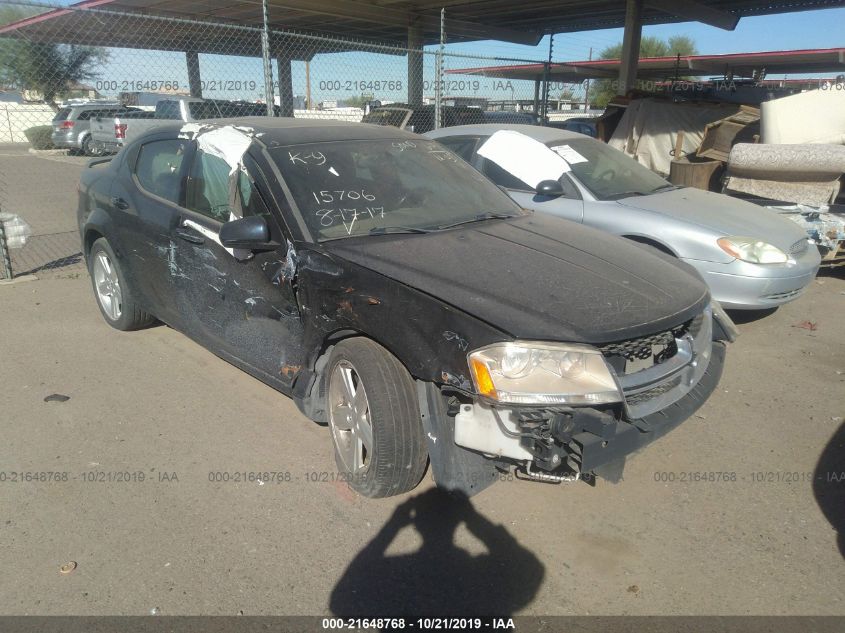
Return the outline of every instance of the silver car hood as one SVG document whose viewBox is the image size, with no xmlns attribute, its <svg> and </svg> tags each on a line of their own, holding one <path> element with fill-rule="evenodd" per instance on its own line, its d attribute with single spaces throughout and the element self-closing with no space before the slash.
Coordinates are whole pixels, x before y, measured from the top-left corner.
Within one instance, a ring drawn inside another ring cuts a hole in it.
<svg viewBox="0 0 845 633">
<path fill-rule="evenodd" d="M 799 240 L 807 238 L 807 234 L 793 222 L 773 211 L 755 204 L 724 195 L 691 188 L 681 188 L 649 195 L 626 198 L 616 201 L 623 206 L 662 214 L 709 229 L 724 236 L 747 236 L 767 242 L 787 252 Z"/>
</svg>

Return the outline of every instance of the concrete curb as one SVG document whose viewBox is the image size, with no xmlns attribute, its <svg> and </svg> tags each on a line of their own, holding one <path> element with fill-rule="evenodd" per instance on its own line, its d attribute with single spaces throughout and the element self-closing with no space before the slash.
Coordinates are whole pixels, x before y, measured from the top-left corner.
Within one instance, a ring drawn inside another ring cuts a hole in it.
<svg viewBox="0 0 845 633">
<path fill-rule="evenodd" d="M 38 150 L 37 150 L 32 147 L 28 148 L 28 153 L 38 156 L 53 156 L 68 155 L 69 150 L 65 149 Z"/>
<path fill-rule="evenodd" d="M 31 275 L 24 275 L 10 279 L 0 279 L 0 286 L 9 286 L 21 283 L 38 280 L 38 276 L 29 274 Z"/>
</svg>

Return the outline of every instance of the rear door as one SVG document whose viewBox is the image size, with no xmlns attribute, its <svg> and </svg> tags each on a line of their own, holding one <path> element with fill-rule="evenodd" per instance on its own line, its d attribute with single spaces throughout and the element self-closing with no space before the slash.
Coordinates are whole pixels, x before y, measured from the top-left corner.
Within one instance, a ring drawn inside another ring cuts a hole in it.
<svg viewBox="0 0 845 633">
<path fill-rule="evenodd" d="M 188 177 L 185 202 L 175 228 L 175 263 L 180 275 L 172 279 L 179 311 L 180 329 L 220 355 L 236 360 L 254 373 L 277 383 L 293 377 L 293 372 L 282 372 L 286 358 L 298 358 L 302 335 L 301 322 L 291 280 L 284 275 L 288 238 L 279 214 L 272 210 L 275 206 L 261 170 L 255 160 L 247 154 L 240 169 L 233 176 L 231 166 L 221 158 L 198 150 L 194 153 Z M 277 248 L 262 252 L 250 253 L 224 248 L 219 242 L 219 232 L 225 221 L 250 215 L 259 215 L 265 219 Z"/>
<path fill-rule="evenodd" d="M 174 232 L 184 198 L 184 183 L 188 167 L 187 154 L 191 149 L 190 141 L 157 134 L 144 144 L 133 146 L 126 158 L 126 168 L 111 186 L 111 208 L 119 244 L 133 285 L 141 294 L 145 303 L 158 318 L 173 325 L 177 315 L 174 305 L 175 297 L 172 281 L 183 274 L 176 265 Z"/>
</svg>

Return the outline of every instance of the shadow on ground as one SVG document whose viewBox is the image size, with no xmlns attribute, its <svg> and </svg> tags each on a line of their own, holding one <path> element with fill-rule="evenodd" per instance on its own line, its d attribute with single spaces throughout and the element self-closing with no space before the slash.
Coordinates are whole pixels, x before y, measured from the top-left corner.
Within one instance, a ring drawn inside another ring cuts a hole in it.
<svg viewBox="0 0 845 633">
<path fill-rule="evenodd" d="M 403 616 L 508 616 L 531 603 L 543 581 L 545 569 L 535 554 L 521 546 L 503 526 L 494 524 L 477 512 L 466 496 L 454 496 L 437 488 L 411 498 L 400 505 L 372 541 L 358 553 L 332 591 L 330 602 L 331 612 L 342 617 Z M 399 532 L 410 526 L 422 537 L 423 545 L 414 553 L 387 556 L 386 551 Z M 474 556 L 454 543 L 456 531 L 462 523 L 487 548 L 487 553 Z"/>
<path fill-rule="evenodd" d="M 843 423 L 833 435 L 820 457 L 814 474 L 813 489 L 816 500 L 825 516 L 837 534 L 837 541 L 840 552 L 845 559 L 845 423 Z"/>
<path fill-rule="evenodd" d="M 744 324 L 760 320 L 774 314 L 778 309 L 776 306 L 771 308 L 748 310 L 727 310 L 727 313 L 734 323 L 739 324 Z"/>
<path fill-rule="evenodd" d="M 842 265 L 834 267 L 824 267 L 820 269 L 816 277 L 822 279 L 828 278 L 832 278 L 845 279 L 845 265 Z"/>
<path fill-rule="evenodd" d="M 70 267 L 79 268 L 83 261 L 82 252 L 65 257 L 62 257 L 45 263 L 29 270 L 21 271 L 15 270 L 15 276 L 22 276 L 39 273 L 47 271 L 54 271 Z"/>
</svg>

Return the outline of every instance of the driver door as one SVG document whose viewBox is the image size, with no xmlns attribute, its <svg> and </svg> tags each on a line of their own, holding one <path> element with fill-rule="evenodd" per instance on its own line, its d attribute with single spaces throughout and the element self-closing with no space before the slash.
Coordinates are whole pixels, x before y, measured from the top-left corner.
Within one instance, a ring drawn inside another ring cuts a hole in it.
<svg viewBox="0 0 845 633">
<path fill-rule="evenodd" d="M 288 239 L 280 217 L 272 211 L 273 203 L 259 167 L 248 154 L 244 158 L 244 168 L 230 177 L 230 166 L 221 158 L 197 149 L 194 153 L 188 176 L 185 203 L 175 229 L 176 263 L 179 274 L 175 279 L 176 296 L 181 316 L 181 329 L 206 347 L 274 383 L 286 383 L 285 374 L 280 371 L 289 355 L 295 357 L 301 342 L 301 321 L 291 281 L 283 275 L 286 260 Z M 267 222 L 276 249 L 254 253 L 224 248 L 219 241 L 220 228 L 228 220 L 258 214 Z"/>
</svg>

